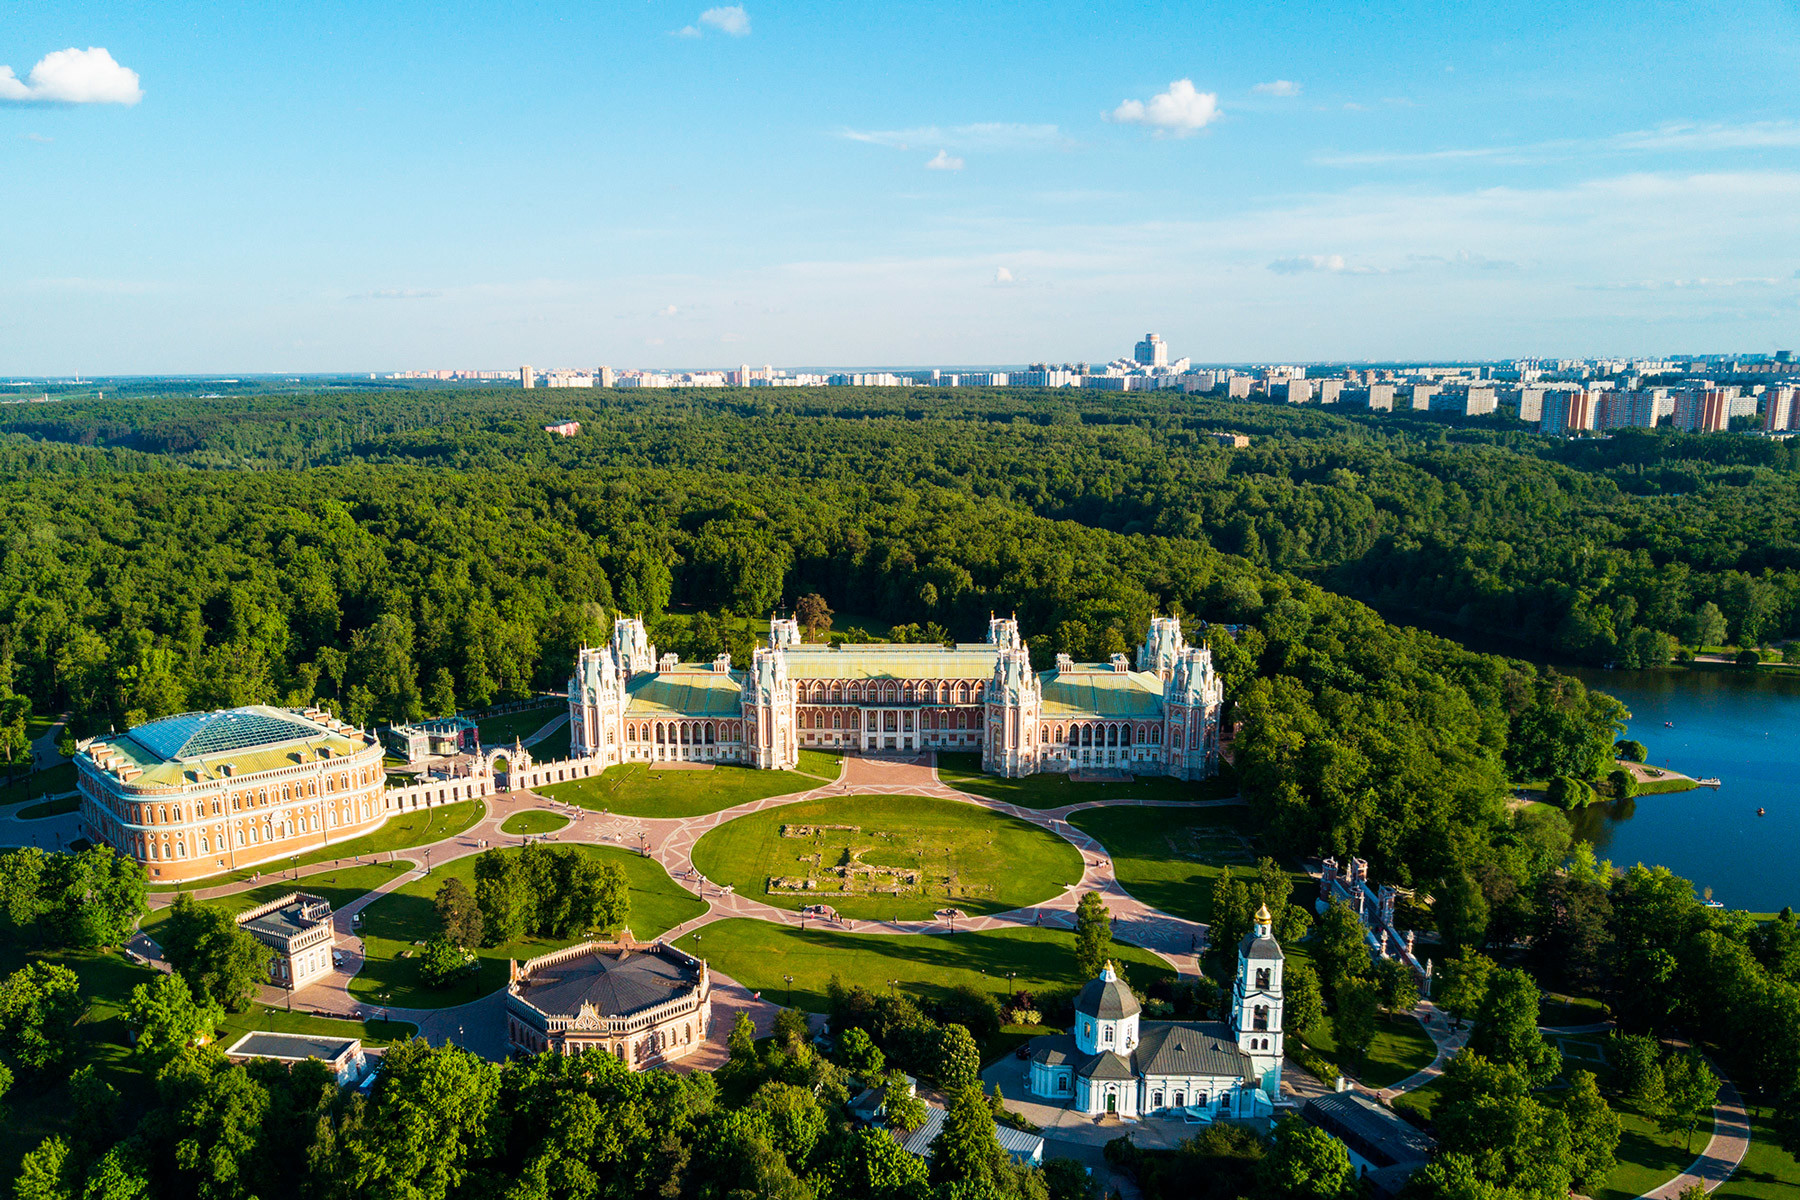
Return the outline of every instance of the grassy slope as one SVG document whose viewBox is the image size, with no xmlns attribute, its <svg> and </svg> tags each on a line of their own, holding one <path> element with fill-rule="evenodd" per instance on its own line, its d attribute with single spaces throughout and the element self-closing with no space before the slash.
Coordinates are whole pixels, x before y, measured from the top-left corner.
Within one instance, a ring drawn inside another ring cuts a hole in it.
<svg viewBox="0 0 1800 1200">
<path fill-rule="evenodd" d="M 963 984 L 991 989 L 996 995 L 1011 988 L 1038 991 L 1075 988 L 1074 941 L 1071 933 L 1039 928 L 1023 928 L 947 935 L 901 936 L 808 931 L 742 918 L 717 922 L 678 940 L 678 947 L 705 958 L 722 973 L 780 1003 L 787 999 L 784 975 L 793 975 L 792 1004 L 808 1011 L 823 1012 L 827 1009 L 826 986 L 832 976 L 876 991 L 888 989 L 890 979 L 909 994 L 930 998 Z M 1129 981 L 1141 988 L 1160 976 L 1172 976 L 1172 970 L 1149 952 L 1115 943 L 1113 958 L 1124 966 Z"/>
<path fill-rule="evenodd" d="M 486 813 L 482 802 L 472 800 L 393 814 L 379 830 L 298 856 L 298 865 L 302 867 L 335 860 L 414 849 L 458 835 L 479 822 Z M 249 879 L 256 874 L 277 874 L 292 864 L 284 859 L 253 868 L 246 868 L 196 881 L 186 886 L 205 888 Z M 152 890 L 177 890 L 177 885 L 152 886 Z"/>
<path fill-rule="evenodd" d="M 400 956 L 431 936 L 438 927 L 432 897 L 451 876 L 461 878 L 473 891 L 476 856 L 469 856 L 434 869 L 429 876 L 411 882 L 375 901 L 362 912 L 366 962 L 349 989 L 365 1003 L 426 1008 L 447 1007 L 476 999 L 505 985 L 509 959 L 524 960 L 586 939 L 586 935 L 563 940 L 528 938 L 478 951 L 480 970 L 450 989 L 428 989 L 418 982 L 416 961 Z M 675 884 L 657 862 L 614 847 L 577 845 L 570 848 L 624 867 L 631 887 L 631 905 L 627 925 L 639 940 L 649 940 L 704 911 L 706 904 Z"/>
<path fill-rule="evenodd" d="M 1605 1187 L 1596 1190 L 1592 1200 L 1630 1200 L 1671 1180 L 1690 1165 L 1711 1136 L 1711 1120 L 1706 1120 L 1695 1130 L 1690 1150 L 1684 1134 L 1662 1134 L 1654 1121 L 1638 1112 L 1617 1097 L 1610 1100 L 1621 1121 L 1622 1137 L 1616 1153 L 1617 1164 Z"/>
<path fill-rule="evenodd" d="M 551 701 L 525 709 L 477 721 L 480 738 L 484 745 L 511 745 L 516 738 L 521 739 L 533 733 L 568 708 L 566 701 Z M 533 758 L 544 757 L 534 749 Z"/>
<path fill-rule="evenodd" d="M 1142 798 L 1147 799 L 1193 801 L 1216 799 L 1235 794 L 1236 784 L 1219 779 L 1194 784 L 1164 777 L 1145 776 L 1128 783 L 1075 783 L 1064 774 L 1041 774 L 1008 779 L 983 773 L 979 754 L 939 753 L 937 757 L 939 779 L 949 786 L 978 795 L 1031 808 L 1050 808 L 1096 800 Z"/>
<path fill-rule="evenodd" d="M 716 765 L 710 770 L 671 770 L 651 772 L 646 764 L 627 764 L 610 768 L 597 776 L 538 789 L 541 795 L 587 808 L 634 816 L 657 817 L 683 817 L 703 815 L 757 799 L 809 790 L 820 785 L 818 778 L 782 771 L 766 771 L 730 765 Z"/>
<path fill-rule="evenodd" d="M 1752 1141 L 1743 1162 L 1736 1173 L 1712 1194 L 1715 1200 L 1790 1200 L 1800 1194 L 1800 1159 L 1781 1146 L 1778 1133 L 1767 1110 L 1751 1108 L 1750 1115 Z"/>
<path fill-rule="evenodd" d="M 48 795 L 71 790 L 77 786 L 76 768 L 72 762 L 64 762 L 40 772 L 19 778 L 0 788 L 0 805 L 14 804 Z"/>
<path fill-rule="evenodd" d="M 568 818 L 556 813 L 535 809 L 514 813 L 500 827 L 501 833 L 518 836 L 543 834 L 562 829 L 570 823 Z"/>
<path fill-rule="evenodd" d="M 1252 828 L 1247 808 L 1189 810 L 1124 807 L 1086 810 L 1073 815 L 1071 823 L 1100 842 L 1113 858 L 1119 882 L 1134 898 L 1169 913 L 1195 921 L 1210 922 L 1212 885 L 1222 867 L 1233 866 L 1235 876 L 1254 870 L 1258 851 L 1244 851 L 1230 834 L 1250 834 Z"/>
<path fill-rule="evenodd" d="M 346 867 L 331 873 L 306 877 L 299 881 L 280 880 L 229 896 L 202 902 L 233 914 L 240 913 L 298 890 L 321 896 L 330 901 L 335 910 L 411 871 L 413 867 L 410 862 L 402 861 Z M 156 910 L 142 921 L 142 931 L 157 938 L 159 928 L 167 919 L 171 909 L 166 907 Z"/>
<path fill-rule="evenodd" d="M 792 911 L 813 903 L 829 903 L 853 919 L 924 919 L 943 906 L 955 907 L 973 915 L 1001 912 L 1050 899 L 1081 878 L 1080 852 L 1060 838 L 1029 823 L 962 802 L 915 796 L 860 796 L 810 801 L 740 817 L 708 832 L 694 848 L 694 863 L 709 879 L 735 885 L 740 893 Z M 823 888 L 801 892 L 770 893 L 765 890 L 769 875 L 808 875 L 802 855 L 820 855 L 822 866 L 837 864 L 846 845 L 862 850 L 867 864 L 922 868 L 923 893 L 904 896 L 854 896 Z M 854 824 L 862 834 L 833 830 L 806 839 L 780 836 L 783 824 Z M 896 834 L 892 839 L 872 836 L 878 831 Z M 954 871 L 954 889 L 947 882 Z"/>
<path fill-rule="evenodd" d="M 1377 1019 L 1376 1035 L 1360 1071 L 1354 1077 L 1371 1088 L 1387 1088 L 1431 1064 L 1437 1054 L 1435 1044 L 1419 1022 L 1414 1017 L 1405 1016 L 1392 1019 Z M 1309 1030 L 1303 1040 L 1348 1073 L 1352 1068 L 1347 1056 L 1340 1053 L 1331 1034 L 1329 1021 L 1321 1021 Z"/>
</svg>

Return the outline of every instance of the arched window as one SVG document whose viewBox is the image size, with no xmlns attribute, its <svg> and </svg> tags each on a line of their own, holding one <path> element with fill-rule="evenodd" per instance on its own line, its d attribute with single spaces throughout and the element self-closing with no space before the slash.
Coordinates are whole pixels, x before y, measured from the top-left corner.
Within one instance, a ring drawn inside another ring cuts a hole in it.
<svg viewBox="0 0 1800 1200">
<path fill-rule="evenodd" d="M 1271 970 L 1268 968 L 1260 968 L 1256 970 L 1255 981 L 1256 990 L 1268 990 L 1271 982 Z"/>
<path fill-rule="evenodd" d="M 710 745 L 715 744 L 715 725 L 711 722 L 707 722 L 704 728 L 705 736 L 705 744 Z"/>
<path fill-rule="evenodd" d="M 636 727 L 628 724 L 626 727 L 626 740 L 630 743 L 635 743 L 637 739 L 636 734 Z"/>
<path fill-rule="evenodd" d="M 1260 1031 L 1269 1029 L 1268 1018 L 1269 1011 L 1267 1006 L 1259 1005 L 1254 1008 L 1253 1017 L 1253 1028 Z"/>
<path fill-rule="evenodd" d="M 1121 740 L 1123 745 L 1129 747 L 1132 743 L 1132 730 L 1131 726 L 1127 725 L 1122 727 L 1121 734 Z"/>
<path fill-rule="evenodd" d="M 1162 731 L 1160 726 L 1153 726 L 1151 730 L 1151 741 L 1152 745 L 1160 745 L 1162 741 Z"/>
</svg>

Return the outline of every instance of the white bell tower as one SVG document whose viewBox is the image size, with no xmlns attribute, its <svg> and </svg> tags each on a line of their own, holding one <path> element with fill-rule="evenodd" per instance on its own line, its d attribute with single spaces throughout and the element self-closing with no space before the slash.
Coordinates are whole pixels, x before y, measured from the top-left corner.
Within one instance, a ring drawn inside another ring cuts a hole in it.
<svg viewBox="0 0 1800 1200">
<path fill-rule="evenodd" d="M 1278 1096 L 1284 1051 L 1283 1015 L 1284 1003 L 1283 980 L 1284 954 L 1272 934 L 1272 916 L 1265 903 L 1255 915 L 1252 930 L 1239 945 L 1237 978 L 1233 989 L 1231 1027 L 1239 1048 L 1250 1058 L 1262 1087 L 1272 1100 Z"/>
</svg>

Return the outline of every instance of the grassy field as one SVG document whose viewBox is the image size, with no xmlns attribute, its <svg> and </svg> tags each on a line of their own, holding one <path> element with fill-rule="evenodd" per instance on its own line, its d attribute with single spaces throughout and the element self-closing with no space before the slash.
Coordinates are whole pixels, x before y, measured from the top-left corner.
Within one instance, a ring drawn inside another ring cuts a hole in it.
<svg viewBox="0 0 1800 1200">
<path fill-rule="evenodd" d="M 424 809 L 406 811 L 392 815 L 383 826 L 371 833 L 334 844 L 299 856 L 297 865 L 303 867 L 320 863 L 413 849 L 458 835 L 479 822 L 485 814 L 483 802 L 471 800 Z M 247 880 L 258 874 L 277 874 L 294 864 L 287 860 L 278 861 L 206 878 L 187 885 L 152 885 L 152 891 L 178 890 L 185 886 L 203 888 Z"/>
<path fill-rule="evenodd" d="M 821 782 L 815 777 L 783 771 L 767 771 L 732 765 L 716 765 L 710 770 L 680 770 L 650 771 L 648 764 L 626 764 L 606 769 L 601 775 L 537 789 L 541 794 L 565 803 L 631 816 L 656 817 L 687 817 L 707 814 L 760 798 L 810 790 Z"/>
<path fill-rule="evenodd" d="M 788 1003 L 786 975 L 793 975 L 791 1005 L 811 1012 L 827 1011 L 826 986 L 832 977 L 878 991 L 893 987 L 915 997 L 933 999 L 965 984 L 995 992 L 1076 988 L 1073 934 L 1042 928 L 1023 928 L 944 935 L 875 935 L 806 930 L 742 918 L 717 922 L 680 938 L 678 947 L 706 959 L 723 974 L 777 1002 Z M 1114 958 L 1134 986 L 1143 989 L 1156 978 L 1173 976 L 1172 970 L 1149 952 L 1115 943 Z"/>
<path fill-rule="evenodd" d="M 412 1037 L 418 1030 L 411 1022 L 380 1020 L 361 1021 L 321 1017 L 258 1004 L 243 1014 L 229 1014 L 218 1030 L 217 1044 L 227 1048 L 247 1032 L 261 1031 L 358 1038 L 367 1046 L 383 1046 Z"/>
<path fill-rule="evenodd" d="M 24 802 L 48 795 L 73 790 L 77 785 L 76 768 L 72 762 L 64 762 L 40 772 L 21 777 L 0 788 L 0 806 Z"/>
<path fill-rule="evenodd" d="M 291 880 L 273 882 L 234 895 L 201 902 L 232 914 L 240 913 L 298 890 L 323 897 L 332 904 L 334 911 L 414 869 L 409 861 L 351 866 L 325 874 L 306 877 L 297 883 Z M 142 923 L 141 930 L 154 939 L 171 911 L 169 907 L 155 909 Z"/>
<path fill-rule="evenodd" d="M 1391 1019 L 1377 1018 L 1376 1035 L 1358 1073 L 1354 1077 L 1367 1086 L 1376 1089 L 1389 1087 L 1431 1064 L 1436 1055 L 1436 1046 L 1419 1021 L 1409 1015 Z M 1337 1064 L 1347 1073 L 1356 1068 L 1348 1055 L 1340 1052 L 1330 1031 L 1329 1022 L 1321 1021 L 1311 1028 L 1304 1039 L 1305 1043 Z"/>
<path fill-rule="evenodd" d="M 800 773 L 816 776 L 826 781 L 836 781 L 842 770 L 842 754 L 838 752 L 812 749 L 800 749 L 798 757 L 798 764 L 796 770 Z"/>
<path fill-rule="evenodd" d="M 71 795 L 28 805 L 15 814 L 18 819 L 31 820 L 68 814 L 78 811 L 80 804 L 80 797 Z"/>
<path fill-rule="evenodd" d="M 1609 1099 L 1620 1120 L 1623 1135 L 1616 1152 L 1617 1166 L 1604 1187 L 1593 1192 L 1592 1200 L 1631 1200 L 1664 1184 L 1685 1170 L 1705 1146 L 1711 1135 L 1712 1123 L 1707 1119 L 1694 1131 L 1692 1149 L 1688 1149 L 1685 1134 L 1663 1134 L 1654 1121 L 1636 1111 L 1624 1101 L 1615 1097 Z"/>
<path fill-rule="evenodd" d="M 502 833 L 518 836 L 544 834 L 562 829 L 570 823 L 568 818 L 560 814 L 538 809 L 532 809 L 516 813 L 508 818 L 500 827 Z"/>
<path fill-rule="evenodd" d="M 366 961 L 349 990 L 365 1003 L 424 1008 L 447 1007 L 471 1001 L 494 991 L 506 984 L 509 958 L 522 961 L 586 939 L 586 935 L 564 940 L 528 938 L 478 951 L 480 969 L 455 986 L 441 990 L 428 988 L 419 983 L 416 962 L 402 955 L 415 954 L 438 927 L 432 897 L 451 876 L 461 878 L 473 891 L 476 856 L 470 855 L 434 869 L 428 877 L 412 881 L 375 901 L 362 911 Z M 581 845 L 572 847 L 582 853 L 622 865 L 630 882 L 631 906 L 627 924 L 636 938 L 646 941 L 705 911 L 706 904 L 674 883 L 658 862 L 619 848 Z"/>
<path fill-rule="evenodd" d="M 928 919 L 937 908 L 954 907 L 972 915 L 1000 912 L 1053 898 L 1082 877 L 1081 853 L 1062 839 L 1029 823 L 962 802 L 915 796 L 859 796 L 809 801 L 736 818 L 707 833 L 693 849 L 694 865 L 712 881 L 734 885 L 740 893 L 789 910 L 826 902 L 851 919 Z M 918 882 L 897 895 L 851 894 L 829 869 L 852 862 L 871 867 L 918 871 Z M 804 890 L 768 890 L 769 878 L 811 879 L 818 886 Z M 809 836 L 784 836 L 782 830 L 799 826 L 815 827 Z"/>
<path fill-rule="evenodd" d="M 1098 840 L 1113 858 L 1119 883 L 1136 899 L 1174 915 L 1201 922 L 1210 922 L 1212 885 L 1222 867 L 1234 867 L 1234 876 L 1254 871 L 1262 846 L 1252 835 L 1248 809 L 1235 807 L 1193 810 L 1123 807 L 1084 810 L 1071 816 L 1071 824 Z"/>
<path fill-rule="evenodd" d="M 479 720 L 477 724 L 481 742 L 486 746 L 501 745 L 510 746 L 516 738 L 522 739 L 533 733 L 560 713 L 568 711 L 567 701 L 548 700 L 544 703 L 514 712 Z M 533 758 L 545 757 L 533 749 Z"/>
<path fill-rule="evenodd" d="M 1397 1110 L 1410 1111 L 1421 1116 L 1428 1122 L 1442 1098 L 1442 1081 L 1440 1076 L 1419 1088 L 1395 1097 L 1391 1101 L 1391 1106 Z"/>
<path fill-rule="evenodd" d="M 1539 1025 L 1546 1027 L 1567 1027 L 1588 1025 L 1605 1019 L 1606 1013 L 1604 1005 L 1598 998 L 1567 995 L 1556 993 L 1545 993 L 1540 1000 Z"/>
<path fill-rule="evenodd" d="M 551 762 L 566 759 L 571 756 L 571 743 L 572 731 L 570 725 L 566 723 L 529 749 L 535 762 Z"/>
<path fill-rule="evenodd" d="M 970 793 L 1031 808 L 1054 808 L 1088 801 L 1137 798 L 1161 800 L 1194 801 L 1217 799 L 1236 794 L 1236 784 L 1219 778 L 1195 784 L 1158 776 L 1144 776 L 1130 783 L 1075 783 L 1063 774 L 1050 773 L 1007 779 L 982 772 L 979 755 L 941 752 L 937 755 L 937 775 L 944 784 Z"/>
<path fill-rule="evenodd" d="M 1790 1200 L 1800 1193 L 1800 1159 L 1781 1146 L 1779 1135 L 1767 1110 L 1750 1108 L 1751 1143 L 1743 1161 L 1734 1175 L 1712 1194 L 1715 1200 Z"/>
</svg>

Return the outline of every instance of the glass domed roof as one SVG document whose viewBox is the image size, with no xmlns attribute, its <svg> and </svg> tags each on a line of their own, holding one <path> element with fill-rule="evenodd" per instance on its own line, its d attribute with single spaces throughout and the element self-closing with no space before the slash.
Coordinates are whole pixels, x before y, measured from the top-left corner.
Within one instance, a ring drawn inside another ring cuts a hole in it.
<svg viewBox="0 0 1800 1200">
<path fill-rule="evenodd" d="M 146 723 L 129 730 L 129 736 L 162 759 L 196 758 L 256 747 L 319 737 L 325 731 L 300 716 L 267 706 L 251 706 L 233 709 L 173 716 Z"/>
</svg>

